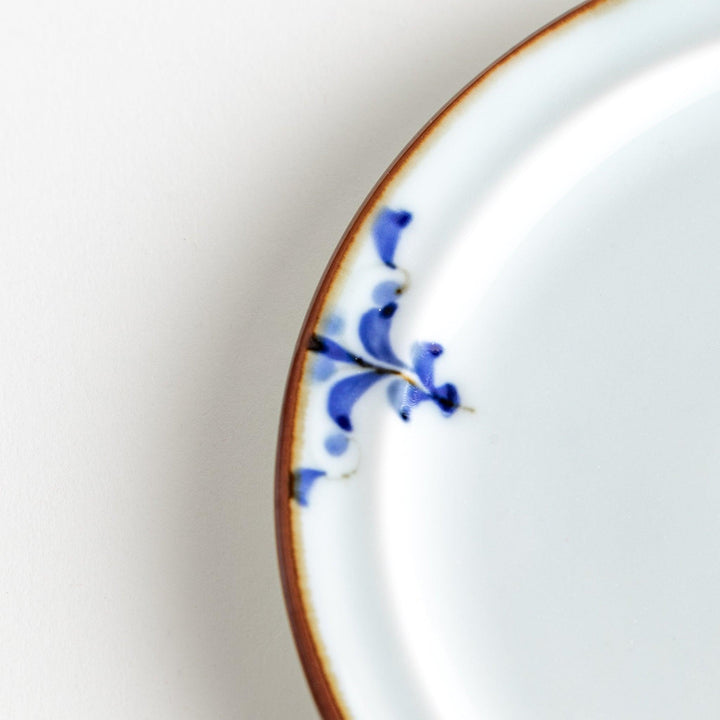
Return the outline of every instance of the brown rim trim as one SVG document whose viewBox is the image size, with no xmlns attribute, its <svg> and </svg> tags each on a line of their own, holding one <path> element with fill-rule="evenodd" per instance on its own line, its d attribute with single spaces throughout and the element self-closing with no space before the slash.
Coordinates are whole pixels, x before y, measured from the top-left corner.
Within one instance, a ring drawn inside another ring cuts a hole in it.
<svg viewBox="0 0 720 720">
<path fill-rule="evenodd" d="M 329 668 L 325 664 L 322 650 L 315 635 L 301 581 L 302 573 L 296 553 L 293 508 L 291 504 L 292 460 L 300 385 L 308 341 L 316 325 L 339 268 L 366 218 L 373 210 L 388 186 L 430 135 L 439 128 L 445 118 L 468 94 L 474 90 L 496 70 L 513 57 L 578 17 L 601 6 L 612 4 L 615 0 L 587 0 L 538 30 L 498 59 L 469 83 L 444 106 L 407 145 L 374 187 L 351 222 L 331 258 L 313 298 L 297 342 L 286 387 L 280 422 L 279 439 L 277 449 L 275 487 L 275 511 L 276 537 L 280 574 L 288 613 L 296 645 L 313 696 L 323 720 L 346 720 L 350 717 L 344 705 Z"/>
</svg>

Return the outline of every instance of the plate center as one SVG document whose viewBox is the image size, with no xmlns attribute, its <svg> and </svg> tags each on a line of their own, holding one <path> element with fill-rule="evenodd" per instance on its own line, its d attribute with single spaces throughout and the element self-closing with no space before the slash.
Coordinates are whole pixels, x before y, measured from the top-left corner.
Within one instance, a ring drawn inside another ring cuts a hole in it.
<svg viewBox="0 0 720 720">
<path fill-rule="evenodd" d="M 483 716 L 510 718 L 640 718 L 717 717 L 720 713 L 719 646 L 720 544 L 720 201 L 720 100 L 714 95 L 661 123 L 610 157 L 581 180 L 531 231 L 501 270 L 489 291 L 479 292 L 462 325 L 444 344 L 451 349 L 438 365 L 448 377 L 467 378 L 462 400 L 473 408 L 445 423 L 418 411 L 412 429 L 388 421 L 377 472 L 382 506 L 382 546 L 388 587 L 409 660 L 445 717 Z M 465 261 L 480 266 L 491 242 L 481 240 Z"/>
</svg>

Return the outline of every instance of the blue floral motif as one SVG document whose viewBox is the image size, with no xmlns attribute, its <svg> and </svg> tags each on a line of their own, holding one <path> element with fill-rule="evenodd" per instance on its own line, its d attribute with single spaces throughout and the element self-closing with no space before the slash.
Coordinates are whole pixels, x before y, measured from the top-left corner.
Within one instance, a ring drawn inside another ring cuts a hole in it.
<svg viewBox="0 0 720 720">
<path fill-rule="evenodd" d="M 402 420 L 408 421 L 413 410 L 423 402 L 432 401 L 444 416 L 451 416 L 460 406 L 459 392 L 453 383 L 435 384 L 435 363 L 443 351 L 442 345 L 432 342 L 417 342 L 411 348 L 409 364 L 402 360 L 393 349 L 391 338 L 392 322 L 399 308 L 398 301 L 403 292 L 404 286 L 390 278 L 375 286 L 371 297 L 376 304 L 361 315 L 358 326 L 358 338 L 368 357 L 357 354 L 327 336 L 342 327 L 342 319 L 335 315 L 323 325 L 327 334 L 314 333 L 310 338 L 308 350 L 318 356 L 313 374 L 316 381 L 326 381 L 342 366 L 354 368 L 350 374 L 344 373 L 342 378 L 334 382 L 328 393 L 327 410 L 329 417 L 342 432 L 332 434 L 326 439 L 325 448 L 332 456 L 342 455 L 348 446 L 348 433 L 353 432 L 352 411 L 359 399 L 373 386 L 383 380 L 388 380 L 387 395 L 390 404 Z M 379 212 L 372 229 L 375 249 L 384 265 L 395 270 L 394 258 L 402 231 L 413 220 L 410 211 L 385 208 Z M 309 491 L 318 478 L 328 474 L 324 469 L 300 468 L 293 473 L 293 496 L 303 506 L 307 506 Z"/>
</svg>

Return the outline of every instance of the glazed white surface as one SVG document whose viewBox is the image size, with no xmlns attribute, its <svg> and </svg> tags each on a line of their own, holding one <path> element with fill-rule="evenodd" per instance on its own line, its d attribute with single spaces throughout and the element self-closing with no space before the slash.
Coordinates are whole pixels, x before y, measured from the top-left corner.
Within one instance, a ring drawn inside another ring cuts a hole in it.
<svg viewBox="0 0 720 720">
<path fill-rule="evenodd" d="M 474 718 L 715 718 L 720 710 L 714 671 L 720 661 L 716 604 L 720 574 L 713 547 L 718 534 L 718 369 L 720 362 L 719 144 L 720 12 L 715 2 L 699 2 L 681 16 L 671 1 L 627 0 L 587 13 L 512 59 L 462 102 L 377 205 L 412 211 L 415 217 L 400 241 L 397 262 L 412 278 L 393 326 L 393 346 L 406 349 L 414 340 L 438 340 L 445 348 L 436 373 L 457 385 L 463 402 L 475 410 L 444 418 L 427 402 L 402 424 L 380 390 L 370 390 L 352 415 L 361 464 L 350 479 L 320 478 L 299 518 L 308 596 L 331 671 L 353 717 Z M 375 281 L 368 224 L 348 258 L 327 309 L 346 317 L 348 337 Z M 306 383 L 308 403 L 295 465 L 333 468 L 321 445 L 328 428 L 325 384 Z"/>
<path fill-rule="evenodd" d="M 0 528 L 0 715 L 4 720 L 233 718 L 275 720 L 317 718 L 291 639 L 279 584 L 273 524 L 273 467 L 280 402 L 295 339 L 323 267 L 357 206 L 406 141 L 459 88 L 514 43 L 573 4 L 572 0 L 393 0 L 277 2 L 270 3 L 103 0 L 56 3 L 29 1 L 3 4 L 0 14 L 0 159 L 0 338 Z"/>
</svg>

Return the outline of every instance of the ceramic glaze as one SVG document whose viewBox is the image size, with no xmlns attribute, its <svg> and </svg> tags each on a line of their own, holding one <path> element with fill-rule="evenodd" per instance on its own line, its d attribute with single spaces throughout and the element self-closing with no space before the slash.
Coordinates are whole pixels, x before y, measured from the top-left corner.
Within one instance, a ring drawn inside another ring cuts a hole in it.
<svg viewBox="0 0 720 720">
<path fill-rule="evenodd" d="M 472 84 L 419 138 L 374 192 L 342 243 L 313 305 L 291 375 L 279 454 L 278 507 L 280 546 L 290 610 L 308 676 L 324 717 L 533 720 L 565 718 L 655 720 L 720 717 L 720 612 L 720 559 L 720 244 L 720 4 L 711 0 L 681 6 L 670 0 L 611 0 L 589 4 L 518 49 Z"/>
</svg>

